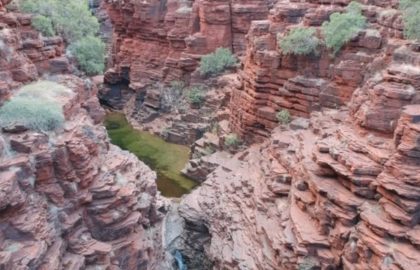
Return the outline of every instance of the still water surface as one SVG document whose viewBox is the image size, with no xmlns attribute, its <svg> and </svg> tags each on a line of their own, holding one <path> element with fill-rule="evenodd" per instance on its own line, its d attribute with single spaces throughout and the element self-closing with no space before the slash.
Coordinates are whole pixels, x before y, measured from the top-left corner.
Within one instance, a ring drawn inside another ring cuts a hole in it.
<svg viewBox="0 0 420 270">
<path fill-rule="evenodd" d="M 106 115 L 105 125 L 112 143 L 125 150 L 127 150 L 136 155 L 139 159 L 145 163 L 153 170 L 157 172 L 157 185 L 162 194 L 167 197 L 179 197 L 188 192 L 198 184 L 180 173 L 189 158 L 189 148 L 185 146 L 166 142 L 158 136 L 142 131 L 137 130 L 132 127 L 122 113 L 113 112 Z"/>
</svg>

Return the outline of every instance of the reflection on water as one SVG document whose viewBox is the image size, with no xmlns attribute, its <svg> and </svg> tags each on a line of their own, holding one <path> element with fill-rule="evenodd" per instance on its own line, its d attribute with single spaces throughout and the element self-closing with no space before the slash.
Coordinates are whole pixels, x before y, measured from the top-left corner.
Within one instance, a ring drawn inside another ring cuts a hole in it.
<svg viewBox="0 0 420 270">
<path fill-rule="evenodd" d="M 169 143 L 165 141 L 158 136 L 142 131 L 135 130 L 128 122 L 123 113 L 111 112 L 106 117 L 105 124 L 112 143 L 123 149 L 131 152 L 150 167 L 157 172 L 158 177 L 157 182 L 158 188 L 165 197 L 179 197 L 189 192 L 197 183 L 183 175 L 179 172 L 185 165 L 189 158 L 189 148 L 185 146 Z"/>
</svg>

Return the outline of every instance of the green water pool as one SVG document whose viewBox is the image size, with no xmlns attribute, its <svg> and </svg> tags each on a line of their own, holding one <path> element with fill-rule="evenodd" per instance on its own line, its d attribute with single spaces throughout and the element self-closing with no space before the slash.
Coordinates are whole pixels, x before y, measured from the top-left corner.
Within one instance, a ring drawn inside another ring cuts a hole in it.
<svg viewBox="0 0 420 270">
<path fill-rule="evenodd" d="M 158 188 L 162 194 L 167 197 L 179 197 L 188 192 L 198 184 L 180 173 L 189 158 L 189 148 L 185 146 L 166 142 L 160 137 L 144 131 L 140 131 L 133 128 L 122 113 L 114 112 L 107 114 L 105 121 L 105 125 L 112 143 L 125 150 L 127 150 L 134 154 L 142 161 L 157 172 L 157 184 Z"/>
</svg>

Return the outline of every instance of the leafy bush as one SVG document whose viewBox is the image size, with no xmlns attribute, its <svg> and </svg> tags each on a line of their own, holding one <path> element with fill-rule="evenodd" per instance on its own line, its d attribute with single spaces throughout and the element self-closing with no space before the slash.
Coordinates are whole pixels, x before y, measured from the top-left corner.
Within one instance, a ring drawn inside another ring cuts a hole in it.
<svg viewBox="0 0 420 270">
<path fill-rule="evenodd" d="M 56 31 L 69 42 L 77 41 L 86 36 L 96 35 L 99 31 L 99 24 L 95 16 L 93 16 L 88 6 L 88 2 L 85 0 L 69 0 L 65 1 L 57 0 L 21 0 L 19 5 L 22 11 L 38 15 L 42 15 L 51 19 L 53 25 Z"/>
<path fill-rule="evenodd" d="M 225 139 L 224 143 L 226 147 L 237 147 L 241 143 L 240 139 L 238 135 L 234 133 L 229 133 L 225 138 Z"/>
<path fill-rule="evenodd" d="M 420 1 L 416 0 L 400 0 L 400 9 L 402 10 L 403 14 L 404 30 L 404 34 L 406 38 L 411 39 L 420 40 Z"/>
<path fill-rule="evenodd" d="M 187 96 L 190 103 L 194 105 L 199 106 L 204 102 L 205 98 L 205 96 L 202 89 L 199 87 L 194 87 L 190 89 Z"/>
<path fill-rule="evenodd" d="M 334 13 L 330 16 L 330 20 L 328 22 L 324 22 L 322 26 L 322 32 L 325 38 L 325 43 L 328 48 L 332 49 L 335 55 L 342 47 L 344 45 L 353 38 L 356 37 L 360 30 L 364 28 L 366 24 L 366 18 L 362 15 L 361 10 L 360 4 L 353 1 L 348 6 L 345 13 Z"/>
<path fill-rule="evenodd" d="M 230 51 L 229 49 L 223 48 L 219 48 L 214 52 L 209 54 L 202 57 L 200 64 L 200 73 L 205 76 L 216 75 L 222 72 L 228 68 L 233 67 L 237 63 L 237 59 L 235 57 Z"/>
<path fill-rule="evenodd" d="M 51 19 L 48 18 L 42 15 L 38 15 L 32 18 L 32 26 L 37 30 L 43 34 L 45 36 L 50 37 L 48 36 L 53 36 L 55 33 L 55 31 L 54 31 Z"/>
<path fill-rule="evenodd" d="M 283 124 L 287 124 L 290 123 L 291 119 L 291 117 L 289 111 L 285 109 L 284 109 L 280 111 L 276 114 L 276 117 L 279 123 Z"/>
<path fill-rule="evenodd" d="M 41 131 L 51 131 L 61 126 L 64 121 L 64 117 L 62 109 L 59 104 L 39 99 L 35 99 L 27 97 L 20 97 L 18 96 L 5 103 L 0 109 L 0 127 L 8 127 L 14 125 L 21 125 L 32 130 Z"/>
<path fill-rule="evenodd" d="M 320 40 L 315 35 L 316 30 L 313 28 L 296 28 L 291 30 L 289 34 L 281 40 L 279 45 L 281 49 L 284 54 L 307 55 L 317 52 L 317 48 L 320 44 Z"/>
<path fill-rule="evenodd" d="M 104 68 L 105 46 L 100 39 L 95 38 L 99 31 L 99 24 L 97 18 L 90 12 L 87 0 L 69 0 L 65 1 L 59 0 L 18 0 L 17 4 L 20 10 L 36 15 L 33 22 L 35 28 L 39 30 L 46 35 L 51 35 L 56 33 L 62 36 L 73 48 L 73 53 L 78 62 L 81 69 L 90 75 L 93 75 L 102 72 Z M 50 27 L 51 23 L 52 31 Z"/>
<path fill-rule="evenodd" d="M 76 58 L 81 69 L 85 71 L 88 75 L 92 75 L 102 73 L 104 69 L 105 65 L 105 61 L 104 57 L 105 53 L 105 44 L 98 38 L 93 36 L 89 36 L 72 44 L 69 49 L 74 56 Z"/>
</svg>

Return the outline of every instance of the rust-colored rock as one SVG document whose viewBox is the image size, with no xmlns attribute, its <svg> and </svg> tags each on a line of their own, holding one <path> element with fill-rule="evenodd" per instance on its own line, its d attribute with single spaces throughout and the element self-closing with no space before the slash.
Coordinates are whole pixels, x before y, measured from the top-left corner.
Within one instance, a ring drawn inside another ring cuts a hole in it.
<svg viewBox="0 0 420 270">
<path fill-rule="evenodd" d="M 90 267 L 118 267 L 122 269 L 138 269 L 139 264 L 144 269 L 159 269 L 163 256 L 159 235 L 150 232 L 159 229 L 161 216 L 157 209 L 164 203 L 159 199 L 155 182 L 156 174 L 143 164 L 134 156 L 110 144 L 104 128 L 98 125 L 98 115 L 103 115 L 96 99 L 91 99 L 96 93 L 96 88 L 89 89 L 82 79 L 69 75 L 62 75 L 49 78 L 67 86 L 75 93 L 60 101 L 65 110 L 66 118 L 65 128 L 53 134 L 41 134 L 28 130 L 18 134 L 2 133 L 2 138 L 6 144 L 2 148 L 12 148 L 15 152 L 0 156 L 0 222 L 1 230 L 0 244 L 1 248 L 0 269 L 24 269 L 30 267 L 41 269 L 86 269 Z"/>
<path fill-rule="evenodd" d="M 0 6 L 0 104 L 7 98 L 11 91 L 24 84 L 36 80 L 40 75 L 47 74 L 61 74 L 70 71 L 70 64 L 68 60 L 64 55 L 64 43 L 61 37 L 43 37 L 36 31 L 30 27 L 31 19 L 30 15 L 2 11 Z M 3 3 L 7 3 L 11 1 L 3 1 Z"/>
<path fill-rule="evenodd" d="M 268 13 L 269 1 L 263 0 L 235 0 L 229 1 L 223 0 L 213 1 L 201 0 L 192 2 L 178 1 L 163 2 L 154 0 L 149 2 L 133 1 L 113 1 L 105 0 L 102 8 L 107 10 L 108 15 L 113 23 L 114 31 L 112 61 L 114 68 L 105 78 L 108 82 L 112 83 L 119 79 L 129 79 L 133 90 L 139 90 L 146 84 L 156 81 L 171 81 L 177 79 L 186 79 L 197 66 L 197 62 L 203 54 L 212 52 L 219 47 L 231 48 L 235 53 L 242 54 L 245 49 L 245 37 L 252 20 L 265 19 Z"/>
</svg>

